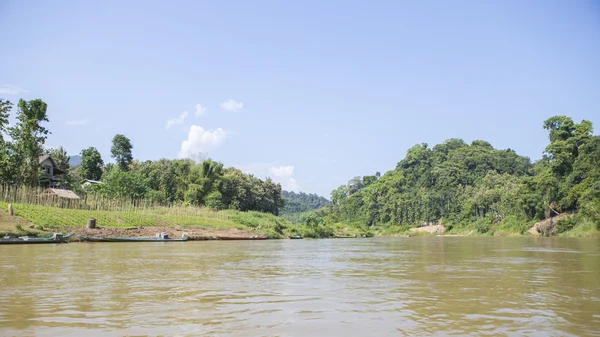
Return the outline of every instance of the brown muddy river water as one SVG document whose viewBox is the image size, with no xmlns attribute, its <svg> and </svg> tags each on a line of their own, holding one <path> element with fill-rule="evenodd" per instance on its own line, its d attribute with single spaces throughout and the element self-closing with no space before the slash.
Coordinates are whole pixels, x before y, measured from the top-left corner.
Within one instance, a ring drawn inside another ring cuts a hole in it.
<svg viewBox="0 0 600 337">
<path fill-rule="evenodd" d="M 237 242 L 137 243 L 77 243 L 54 245 L 0 245 L 0 336 L 122 336 L 126 335 L 209 336 L 354 336 L 474 335 L 600 336 L 600 239 L 537 238 L 426 237 L 422 238 L 253 241 Z"/>
</svg>

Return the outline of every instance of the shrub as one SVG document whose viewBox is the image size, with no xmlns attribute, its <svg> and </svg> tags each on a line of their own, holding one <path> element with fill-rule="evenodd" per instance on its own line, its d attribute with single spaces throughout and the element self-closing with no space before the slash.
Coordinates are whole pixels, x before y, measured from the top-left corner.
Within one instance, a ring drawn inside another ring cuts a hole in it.
<svg viewBox="0 0 600 337">
<path fill-rule="evenodd" d="M 574 228 L 580 221 L 578 216 L 569 216 L 567 217 L 562 219 L 558 221 L 557 222 L 557 233 L 562 233 L 570 230 Z"/>
<path fill-rule="evenodd" d="M 491 224 L 489 222 L 484 219 L 478 219 L 475 223 L 475 229 L 480 233 L 485 234 L 489 232 L 491 228 Z"/>
</svg>

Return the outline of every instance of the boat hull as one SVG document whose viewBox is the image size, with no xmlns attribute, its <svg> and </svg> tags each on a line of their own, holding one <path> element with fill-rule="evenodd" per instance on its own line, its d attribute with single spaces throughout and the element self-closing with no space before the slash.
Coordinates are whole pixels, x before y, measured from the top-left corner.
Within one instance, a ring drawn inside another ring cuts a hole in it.
<svg viewBox="0 0 600 337">
<path fill-rule="evenodd" d="M 48 237 L 31 237 L 0 238 L 0 244 L 48 244 L 65 243 L 69 242 L 70 237 L 74 234 L 71 233 L 66 235 L 54 238 L 53 236 Z"/>
<path fill-rule="evenodd" d="M 21 239 L 0 239 L 0 244 L 51 244 L 62 243 L 66 243 L 66 241 L 62 240 L 57 240 L 35 239 L 23 240 Z"/>
</svg>

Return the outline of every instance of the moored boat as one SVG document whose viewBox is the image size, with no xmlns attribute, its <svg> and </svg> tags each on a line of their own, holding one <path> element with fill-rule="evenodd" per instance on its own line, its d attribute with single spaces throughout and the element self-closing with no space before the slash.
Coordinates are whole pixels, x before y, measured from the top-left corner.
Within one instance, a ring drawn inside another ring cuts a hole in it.
<svg viewBox="0 0 600 337">
<path fill-rule="evenodd" d="M 69 242 L 69 239 L 73 234 L 62 235 L 61 233 L 55 233 L 50 237 L 41 237 L 43 238 L 25 236 L 17 237 L 8 237 L 0 238 L 0 244 L 46 244 L 65 243 Z"/>
<path fill-rule="evenodd" d="M 303 236 L 299 235 L 297 236 L 290 236 L 287 238 L 292 239 L 303 239 Z"/>
</svg>

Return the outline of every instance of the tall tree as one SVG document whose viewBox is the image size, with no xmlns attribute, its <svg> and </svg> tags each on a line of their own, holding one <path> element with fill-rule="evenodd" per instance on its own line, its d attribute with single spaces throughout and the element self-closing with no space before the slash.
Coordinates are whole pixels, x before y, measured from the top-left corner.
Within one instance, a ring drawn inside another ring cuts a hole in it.
<svg viewBox="0 0 600 337">
<path fill-rule="evenodd" d="M 67 153 L 65 149 L 61 146 L 56 149 L 50 149 L 46 154 L 50 155 L 55 164 L 57 168 L 64 172 L 63 179 L 60 184 L 60 186 L 70 186 L 73 181 L 73 175 L 70 169 L 70 158 Z"/>
<path fill-rule="evenodd" d="M 6 100 L 0 99 L 0 141 L 4 140 L 3 139 L 3 133 L 6 132 L 6 128 L 8 124 L 8 119 L 10 111 L 11 110 L 13 105 L 10 101 Z"/>
<path fill-rule="evenodd" d="M 113 158 L 115 159 L 118 165 L 123 171 L 127 171 L 133 159 L 132 152 L 133 147 L 131 143 L 130 139 L 123 135 L 119 134 L 114 136 L 112 142 L 111 153 Z"/>
<path fill-rule="evenodd" d="M 65 173 L 69 171 L 70 167 L 70 162 L 69 164 L 70 158 L 65 150 L 61 145 L 59 148 L 55 149 L 50 149 L 49 154 L 52 158 L 59 169 L 65 172 Z"/>
<path fill-rule="evenodd" d="M 102 176 L 102 168 L 104 164 L 100 154 L 95 147 L 91 147 L 80 152 L 81 160 L 79 168 L 79 174 L 82 179 L 100 180 Z"/>
<path fill-rule="evenodd" d="M 43 150 L 43 146 L 49 132 L 41 123 L 49 121 L 46 113 L 47 109 L 47 104 L 40 99 L 28 101 L 20 99 L 18 104 L 17 121 L 16 125 L 8 129 L 10 135 L 13 140 L 16 155 L 13 162 L 16 166 L 21 168 L 20 177 L 21 181 L 35 187 L 38 183 L 39 163 L 39 156 Z"/>
<path fill-rule="evenodd" d="M 9 113 L 12 108 L 12 103 L 7 100 L 0 99 L 0 183 L 5 183 L 10 182 L 11 178 L 10 170 L 11 166 L 9 160 L 9 154 L 8 143 L 4 139 L 4 135 L 7 129 Z"/>
</svg>

